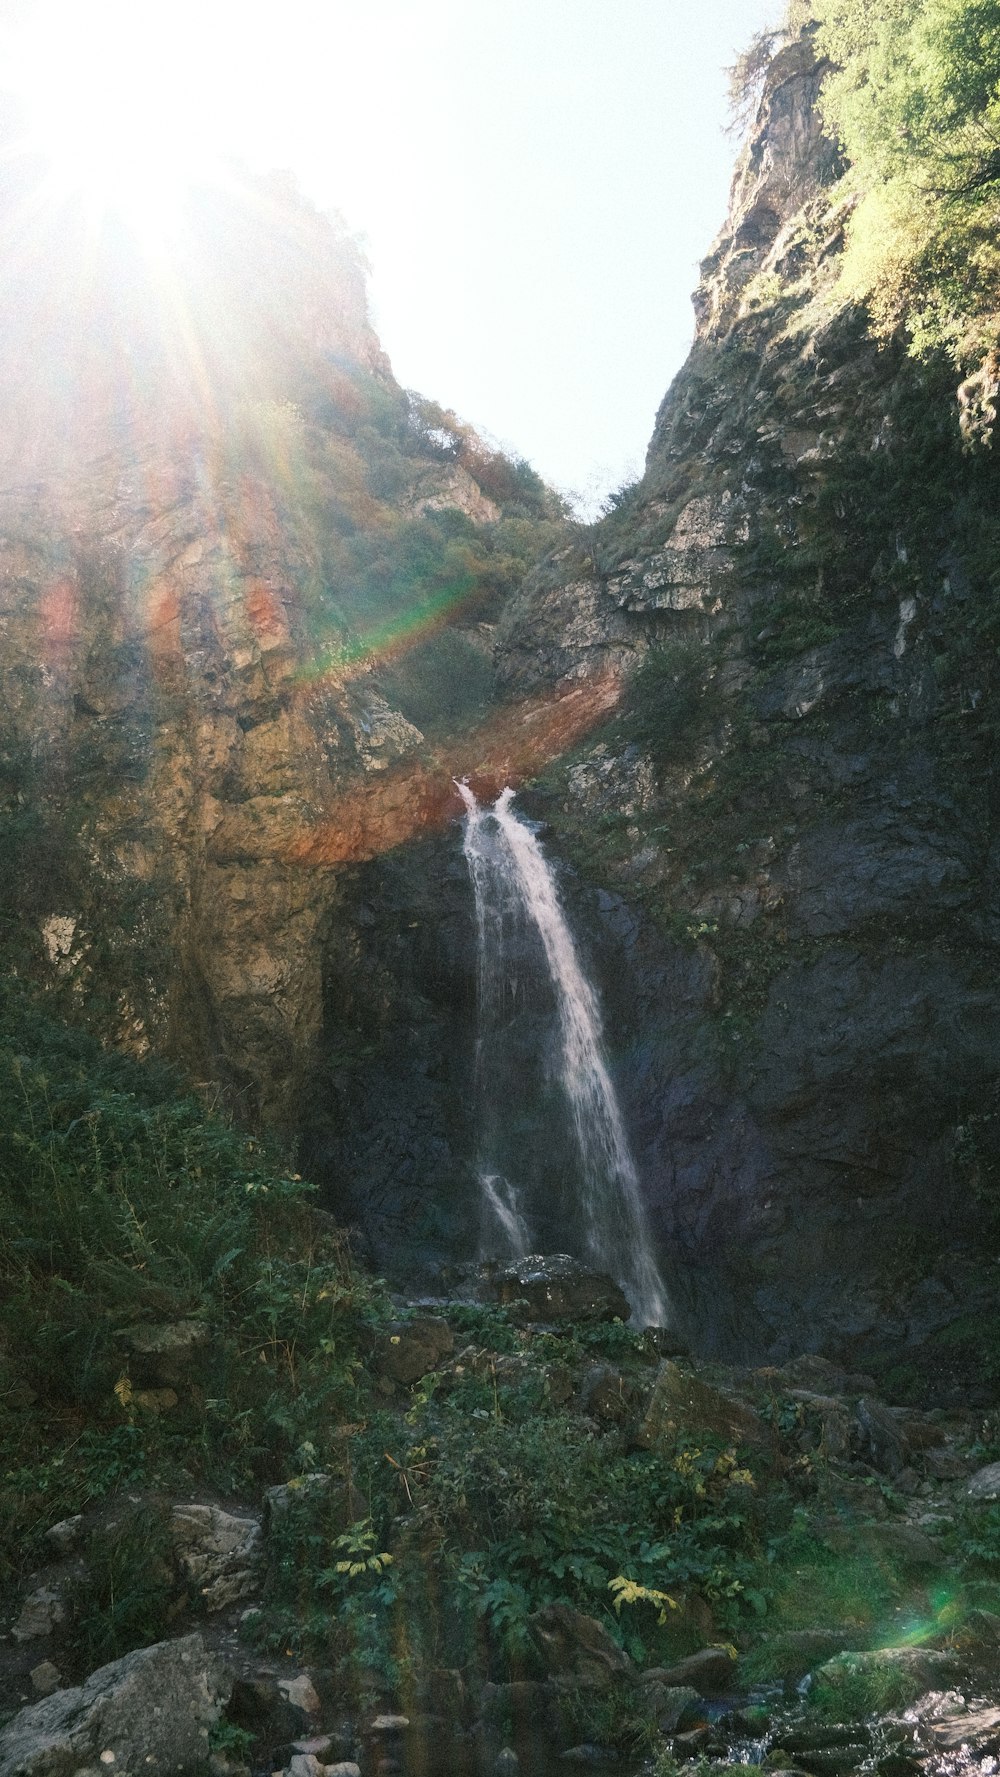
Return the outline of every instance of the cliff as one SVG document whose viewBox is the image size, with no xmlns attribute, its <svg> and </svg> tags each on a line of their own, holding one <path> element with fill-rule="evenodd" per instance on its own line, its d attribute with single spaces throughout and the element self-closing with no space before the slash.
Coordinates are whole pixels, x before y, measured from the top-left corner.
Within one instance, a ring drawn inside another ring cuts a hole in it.
<svg viewBox="0 0 1000 1777">
<path fill-rule="evenodd" d="M 339 902 L 336 860 L 387 841 L 366 831 L 371 783 L 405 760 L 425 787 L 415 818 L 432 817 L 445 781 L 434 746 L 481 717 L 489 699 L 491 622 L 539 538 L 561 534 L 560 508 L 525 464 L 509 463 L 445 411 L 400 389 L 367 319 L 363 264 L 341 227 L 310 209 L 287 180 L 234 177 L 225 188 L 193 192 L 169 264 L 107 218 L 95 241 L 87 218 L 27 201 L 38 169 L 8 167 L 2 196 L 10 249 L 0 303 L 9 340 L 0 383 L 5 418 L 0 493 L 0 665 L 5 957 L 60 1009 L 137 1055 L 167 1053 L 249 1115 L 289 1130 L 321 1018 L 321 941 Z M 405 828 L 415 802 L 390 800 L 382 825 Z"/>
<path fill-rule="evenodd" d="M 870 1351 L 931 1340 L 926 1362 L 946 1364 L 947 1349 L 982 1356 L 974 1305 L 996 1243 L 997 875 L 990 814 L 995 802 L 997 462 L 988 449 L 963 449 L 953 367 L 871 339 L 864 314 L 835 290 L 850 206 L 814 108 L 821 75 L 808 32 L 780 52 L 769 69 L 757 122 L 737 168 L 728 219 L 701 271 L 694 349 L 660 408 L 643 478 L 579 546 L 541 565 L 508 608 L 500 627 L 497 667 L 504 688 L 581 680 L 612 662 L 628 680 L 616 717 L 539 782 L 533 804 L 580 873 L 573 893 L 599 955 L 644 1179 L 682 1320 L 715 1351 L 788 1350 L 802 1340 Z"/>
</svg>

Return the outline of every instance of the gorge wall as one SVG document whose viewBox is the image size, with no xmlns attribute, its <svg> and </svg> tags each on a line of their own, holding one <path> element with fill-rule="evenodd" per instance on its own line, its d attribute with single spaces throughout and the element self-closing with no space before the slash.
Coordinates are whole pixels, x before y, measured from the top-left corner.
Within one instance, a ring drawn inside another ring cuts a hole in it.
<svg viewBox="0 0 1000 1777">
<path fill-rule="evenodd" d="M 173 1055 L 195 1079 L 221 1086 L 241 1114 L 300 1137 L 300 1164 L 393 1276 L 426 1282 L 473 1252 L 467 1200 L 474 1147 L 475 936 L 451 775 L 468 773 L 484 795 L 511 781 L 566 867 L 562 886 L 604 999 L 611 1057 L 679 1324 L 701 1350 L 736 1358 L 819 1347 L 855 1359 L 943 1334 L 973 1350 L 996 1240 L 998 1017 L 995 801 L 997 466 L 989 449 L 962 441 L 952 367 L 870 339 L 863 314 L 834 293 L 848 207 L 814 105 L 822 72 L 806 34 L 773 60 L 722 233 L 701 271 L 694 350 L 661 406 L 644 475 L 598 526 L 570 528 L 531 472 L 490 452 L 442 411 L 400 392 L 366 321 L 361 274 L 348 244 L 286 192 L 274 192 L 269 237 L 290 253 L 207 377 L 141 337 L 117 382 L 95 389 L 89 363 L 53 392 L 25 373 L 7 398 L 25 421 L 8 439 L 0 533 L 8 955 L 53 1003 L 137 1052 Z M 230 265 L 217 288 L 188 292 L 203 335 L 262 250 L 258 233 L 229 218 Z M 539 1175 L 567 1164 L 538 1127 Z"/>
<path fill-rule="evenodd" d="M 504 615 L 498 649 L 501 684 L 529 688 L 538 674 L 578 677 L 614 661 L 630 678 L 616 718 L 542 780 L 532 804 L 584 879 L 601 884 L 591 917 L 643 1171 L 675 1290 L 702 1343 L 732 1355 L 745 1345 L 781 1351 L 808 1337 L 863 1351 L 922 1340 L 966 1314 L 948 1337 L 975 1343 L 975 1303 L 996 1251 L 997 903 L 995 820 L 997 462 L 962 438 L 951 365 L 907 358 L 898 342 L 878 347 L 835 289 L 847 211 L 835 155 L 817 125 L 818 66 L 808 33 L 777 54 L 735 181 L 729 218 L 702 270 L 695 348 L 660 409 L 643 479 L 583 546 L 540 568 Z"/>
</svg>

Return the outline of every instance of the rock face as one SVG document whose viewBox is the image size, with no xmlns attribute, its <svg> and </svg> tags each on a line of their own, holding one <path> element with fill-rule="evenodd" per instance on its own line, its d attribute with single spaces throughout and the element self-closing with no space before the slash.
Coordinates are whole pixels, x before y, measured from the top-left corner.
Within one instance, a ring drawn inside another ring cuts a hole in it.
<svg viewBox="0 0 1000 1777">
<path fill-rule="evenodd" d="M 208 1655 L 200 1636 L 193 1635 L 134 1652 L 93 1673 L 82 1686 L 60 1692 L 22 1711 L 0 1731 L 0 1777 L 70 1777 L 81 1769 L 111 1769 L 125 1777 L 137 1777 L 153 1768 L 193 1777 L 206 1767 L 210 1728 L 218 1721 L 231 1684 L 217 1661 Z"/>
<path fill-rule="evenodd" d="M 977 639 L 990 624 L 987 562 L 997 548 L 998 465 L 988 453 L 962 455 L 952 370 L 873 345 L 861 314 L 833 297 L 845 214 L 834 151 L 822 138 L 814 103 L 822 74 L 807 35 L 781 50 L 768 73 L 759 117 L 736 173 L 728 221 L 702 269 L 695 348 L 660 408 L 643 478 L 581 545 L 543 562 L 506 610 L 498 630 L 498 678 L 507 690 L 586 681 L 611 658 L 626 682 L 617 713 L 526 795 L 528 811 L 549 824 L 549 845 L 575 868 L 563 886 L 597 970 L 631 1132 L 681 1331 L 720 1355 L 832 1346 L 860 1354 L 921 1343 L 990 1294 L 976 1254 L 982 1208 L 999 1173 L 996 1133 L 998 880 L 990 830 L 1000 680 Z"/>
<path fill-rule="evenodd" d="M 366 319 L 360 274 L 346 242 L 281 195 L 298 258 L 255 298 L 232 350 L 216 347 L 214 415 L 201 413 L 187 383 L 165 403 L 168 371 L 144 332 L 149 400 L 125 421 L 122 391 L 70 376 L 75 403 L 56 427 L 27 339 L 2 393 L 17 421 L 3 435 L 10 472 L 0 493 L 0 727 L 12 967 L 112 1042 L 178 1057 L 195 1080 L 219 1082 L 242 1113 L 299 1135 L 302 1166 L 394 1278 L 475 1257 L 475 965 L 472 899 L 458 839 L 456 772 L 486 797 L 515 781 L 567 867 L 562 891 L 603 1000 L 608 1049 L 680 1335 L 701 1351 L 742 1360 L 823 1347 L 850 1361 L 926 1341 L 989 1301 L 981 1226 L 1000 1190 L 995 731 L 999 692 L 991 577 L 999 548 L 1000 458 L 962 445 L 952 368 L 879 346 L 835 290 L 847 205 L 814 105 L 822 75 L 806 33 L 774 58 L 719 238 L 702 268 L 694 350 L 660 408 L 643 478 L 602 524 L 555 545 L 505 600 L 503 519 L 552 517 L 538 492 L 396 386 Z M 493 565 L 468 609 L 442 628 L 435 590 L 481 558 Z M 260 244 L 246 239 L 225 272 L 238 284 Z M 429 538 L 441 573 L 410 589 Z M 253 402 L 241 372 L 258 361 Z"/>
<path fill-rule="evenodd" d="M 30 287 L 5 295 L 4 326 L 16 340 L 0 380 L 5 435 L 0 451 L 0 826 L 13 869 L 3 891 L 10 966 L 45 989 L 54 1007 L 86 1018 L 101 1037 L 138 1053 L 170 1053 L 197 1079 L 221 1085 L 242 1113 L 290 1129 L 323 1020 L 323 940 L 332 920 L 350 929 L 333 863 L 370 855 L 438 818 L 453 792 L 449 767 L 430 755 L 416 714 L 465 722 L 489 688 L 488 621 L 505 575 L 441 637 L 423 625 L 457 527 L 478 564 L 487 562 L 501 515 L 554 512 L 539 482 L 486 450 L 448 414 L 433 425 L 396 383 L 367 318 L 362 267 L 347 237 L 278 180 L 236 199 L 193 198 L 191 263 L 178 272 L 195 339 L 175 339 L 158 292 L 127 243 L 96 261 L 87 317 Z M 66 262 L 67 242 L 55 236 L 32 249 L 41 290 L 63 287 L 51 267 Z M 95 338 L 120 337 L 131 388 L 120 388 L 119 356 L 78 349 L 90 323 Z M 397 790 L 387 782 L 402 765 L 420 769 Z M 201 384 L 189 369 L 192 348 L 202 350 Z M 8 180 L 0 200 L 18 210 Z"/>
</svg>

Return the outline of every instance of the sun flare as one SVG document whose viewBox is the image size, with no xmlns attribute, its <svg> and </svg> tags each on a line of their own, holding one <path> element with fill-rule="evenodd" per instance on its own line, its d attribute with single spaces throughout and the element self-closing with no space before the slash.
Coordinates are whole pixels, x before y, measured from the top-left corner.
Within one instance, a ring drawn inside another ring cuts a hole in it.
<svg viewBox="0 0 1000 1777">
<path fill-rule="evenodd" d="M 108 217 L 124 224 L 148 246 L 167 243 L 180 227 L 185 195 L 193 186 L 216 182 L 223 174 L 223 161 L 213 128 L 211 106 L 197 58 L 198 40 L 176 8 L 111 2 L 94 9 L 49 8 L 35 14 L 12 46 L 6 64 L 24 115 L 27 130 L 21 147 L 38 157 L 48 169 L 43 197 L 53 202 L 72 201 L 97 224 Z"/>
</svg>

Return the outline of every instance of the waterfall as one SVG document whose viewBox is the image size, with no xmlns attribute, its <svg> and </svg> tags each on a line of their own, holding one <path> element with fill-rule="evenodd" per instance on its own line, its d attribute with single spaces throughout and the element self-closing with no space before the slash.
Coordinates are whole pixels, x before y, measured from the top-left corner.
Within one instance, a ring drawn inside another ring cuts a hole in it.
<svg viewBox="0 0 1000 1777">
<path fill-rule="evenodd" d="M 477 1073 L 482 1122 L 479 1154 L 483 1256 L 523 1257 L 532 1242 L 532 1207 L 522 1187 L 496 1164 L 505 1122 L 516 1117 L 520 1093 L 512 1067 L 526 1058 L 509 1055 L 514 1018 L 526 995 L 531 942 L 540 949 L 557 1032 L 555 1071 L 575 1152 L 575 1200 L 555 1207 L 566 1235 L 560 1244 L 571 1245 L 574 1233 L 583 1258 L 613 1276 L 623 1289 L 639 1323 L 663 1325 L 668 1317 L 665 1292 L 653 1254 L 637 1174 L 603 1049 L 601 1016 L 596 994 L 584 971 L 558 896 L 555 878 L 534 832 L 512 810 L 513 790 L 505 789 L 491 811 L 481 808 L 466 783 L 457 784 L 466 807 L 464 849 L 474 889 L 478 944 L 479 1035 Z"/>
</svg>

